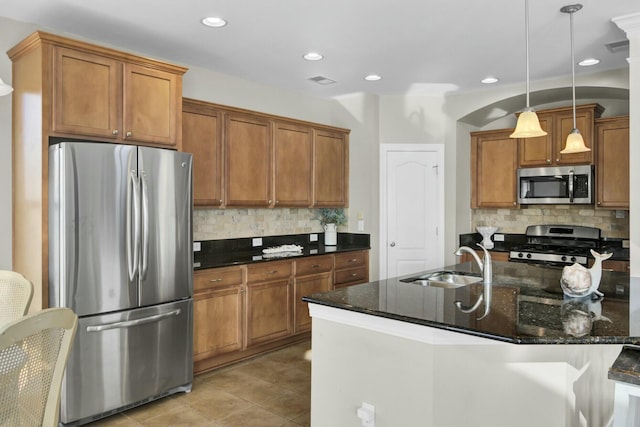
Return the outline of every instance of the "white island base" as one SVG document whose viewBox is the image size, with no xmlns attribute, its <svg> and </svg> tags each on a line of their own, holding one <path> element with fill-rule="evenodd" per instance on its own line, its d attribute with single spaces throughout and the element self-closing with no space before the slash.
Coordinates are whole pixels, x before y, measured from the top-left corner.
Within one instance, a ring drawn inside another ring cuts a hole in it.
<svg viewBox="0 0 640 427">
<path fill-rule="evenodd" d="M 312 341 L 311 427 L 359 427 L 365 425 L 380 427 L 418 426 L 423 427 L 527 427 L 550 427 L 607 426 L 612 424 L 614 395 L 614 382 L 607 379 L 608 370 L 620 352 L 622 345 L 555 345 L 547 344 L 527 345 L 508 343 L 311 303 L 308 308 L 313 319 Z M 375 414 L 374 424 L 365 424 L 357 414 L 363 403 L 372 404 Z"/>
</svg>

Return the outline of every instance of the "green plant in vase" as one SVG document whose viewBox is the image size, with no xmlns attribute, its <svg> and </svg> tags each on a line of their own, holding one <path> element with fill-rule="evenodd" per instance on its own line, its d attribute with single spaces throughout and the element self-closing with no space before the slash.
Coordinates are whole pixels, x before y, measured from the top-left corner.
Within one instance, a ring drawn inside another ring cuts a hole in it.
<svg viewBox="0 0 640 427">
<path fill-rule="evenodd" d="M 347 223 L 347 218 L 343 208 L 322 208 L 317 211 L 315 218 L 319 220 L 325 231 L 324 244 L 329 246 L 333 246 L 337 244 L 337 226 L 343 225 Z"/>
</svg>

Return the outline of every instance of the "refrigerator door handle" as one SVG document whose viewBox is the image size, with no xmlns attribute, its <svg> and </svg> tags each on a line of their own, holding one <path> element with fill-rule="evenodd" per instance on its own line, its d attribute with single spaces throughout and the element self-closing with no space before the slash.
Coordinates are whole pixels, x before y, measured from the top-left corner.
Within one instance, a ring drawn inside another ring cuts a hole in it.
<svg viewBox="0 0 640 427">
<path fill-rule="evenodd" d="M 144 324 L 156 322 L 169 317 L 179 315 L 181 312 L 180 308 L 166 313 L 164 313 L 150 316 L 134 320 L 117 322 L 107 324 L 92 326 L 87 326 L 86 331 L 89 332 L 100 332 L 113 329 L 127 328 L 129 327 L 142 325 Z"/>
<path fill-rule="evenodd" d="M 140 180 L 142 192 L 142 259 L 141 280 L 145 278 L 148 270 L 149 262 L 148 264 L 149 246 L 149 203 L 146 179 L 146 173 L 142 170 Z"/>
<path fill-rule="evenodd" d="M 127 259 L 129 279 L 132 282 L 138 270 L 140 250 L 139 246 L 140 236 L 140 217 L 139 194 L 138 192 L 139 184 L 136 171 L 132 170 L 130 173 L 130 187 L 131 191 L 127 193 L 129 198 L 127 202 L 126 225 Z M 132 237 L 132 223 L 135 230 Z M 131 211 L 133 211 L 133 222 L 131 218 Z"/>
</svg>

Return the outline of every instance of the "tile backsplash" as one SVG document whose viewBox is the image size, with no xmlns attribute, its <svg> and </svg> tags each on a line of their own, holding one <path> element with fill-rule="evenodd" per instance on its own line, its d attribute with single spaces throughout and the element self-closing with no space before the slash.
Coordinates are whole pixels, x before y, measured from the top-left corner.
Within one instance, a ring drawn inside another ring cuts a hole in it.
<svg viewBox="0 0 640 427">
<path fill-rule="evenodd" d="M 472 211 L 472 229 L 475 230 L 476 226 L 493 226 L 498 227 L 499 232 L 508 233 L 525 233 L 528 225 L 548 224 L 577 225 L 601 228 L 603 237 L 618 238 L 629 238 L 629 211 L 602 210 L 587 206 L 567 205 L 530 205 L 519 209 L 476 209 Z M 625 218 L 617 218 L 616 213 L 622 213 Z"/>
<path fill-rule="evenodd" d="M 262 236 L 269 236 L 324 232 L 318 220 L 313 218 L 317 209 L 297 208 L 257 209 L 227 209 L 195 208 L 193 215 L 193 228 L 194 240 L 210 240 Z"/>
</svg>

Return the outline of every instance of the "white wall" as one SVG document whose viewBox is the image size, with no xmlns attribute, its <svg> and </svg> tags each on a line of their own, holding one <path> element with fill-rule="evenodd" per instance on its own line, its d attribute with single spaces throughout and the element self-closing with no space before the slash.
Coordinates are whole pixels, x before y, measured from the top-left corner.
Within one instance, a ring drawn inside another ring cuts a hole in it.
<svg viewBox="0 0 640 427">
<path fill-rule="evenodd" d="M 12 95 L 0 97 L 0 269 L 11 269 L 12 265 L 12 197 L 11 128 L 11 103 Z M 0 17 L 0 51 L 5 52 L 29 34 L 35 30 L 34 26 L 6 19 Z M 5 83 L 12 84 L 11 62 L 7 55 L 0 55 L 0 77 Z"/>
</svg>

